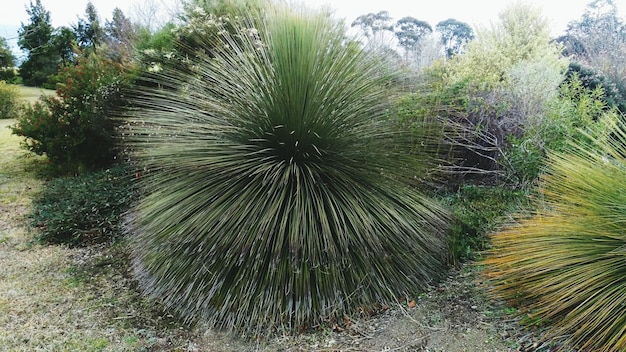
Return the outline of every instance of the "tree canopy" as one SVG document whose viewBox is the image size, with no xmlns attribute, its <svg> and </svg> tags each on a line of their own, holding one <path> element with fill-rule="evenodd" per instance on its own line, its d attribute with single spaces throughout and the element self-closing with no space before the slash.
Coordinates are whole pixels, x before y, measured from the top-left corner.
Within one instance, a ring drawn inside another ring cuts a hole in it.
<svg viewBox="0 0 626 352">
<path fill-rule="evenodd" d="M 520 63 L 538 60 L 560 72 L 564 72 L 567 66 L 567 60 L 561 56 L 561 46 L 552 42 L 548 20 L 542 16 L 540 9 L 522 2 L 517 2 L 508 6 L 499 16 L 499 21 L 495 23 L 489 28 L 478 28 L 476 39 L 468 44 L 465 54 L 459 58 L 453 68 L 455 80 L 471 79 L 489 86 L 494 86 L 506 84 L 509 70 Z"/>
<path fill-rule="evenodd" d="M 15 57 L 10 48 L 8 45 L 6 38 L 2 37 L 0 37 L 0 68 L 5 68 L 14 67 L 15 63 Z"/>
<path fill-rule="evenodd" d="M 413 17 L 408 16 L 402 18 L 395 23 L 395 34 L 398 39 L 399 45 L 403 47 L 407 51 L 415 50 L 418 46 L 421 39 L 433 32 L 432 28 L 428 22 L 417 19 Z"/>
<path fill-rule="evenodd" d="M 439 33 L 448 58 L 460 53 L 465 45 L 474 39 L 474 33 L 471 27 L 467 23 L 456 20 L 456 19 L 451 18 L 440 22 L 436 25 L 436 29 Z"/>
<path fill-rule="evenodd" d="M 85 11 L 85 17 L 79 19 L 78 23 L 73 26 L 74 32 L 76 33 L 77 41 L 81 49 L 95 52 L 97 47 L 104 41 L 105 33 L 105 27 L 101 25 L 100 19 L 96 9 L 92 2 L 88 2 Z"/>
<path fill-rule="evenodd" d="M 370 13 L 359 16 L 356 20 L 352 22 L 351 27 L 357 27 L 368 42 L 368 44 L 376 46 L 383 44 L 385 33 L 393 33 L 393 27 L 392 18 L 388 11 L 380 11 L 377 13 Z"/>
<path fill-rule="evenodd" d="M 26 9 L 29 16 L 29 22 L 26 24 L 22 23 L 21 27 L 18 32 L 18 46 L 23 50 L 27 52 L 27 57 L 21 66 L 20 73 L 26 85 L 40 86 L 46 82 L 48 77 L 56 72 L 59 61 L 52 49 L 54 28 L 51 24 L 50 12 L 43 7 L 40 0 L 36 0 L 36 3 L 30 2 L 30 7 Z"/>
</svg>

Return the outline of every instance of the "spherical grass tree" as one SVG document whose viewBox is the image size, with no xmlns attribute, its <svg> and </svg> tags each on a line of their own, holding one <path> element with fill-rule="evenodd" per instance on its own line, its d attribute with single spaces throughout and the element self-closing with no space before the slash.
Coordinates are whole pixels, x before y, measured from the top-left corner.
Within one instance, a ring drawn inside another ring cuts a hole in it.
<svg viewBox="0 0 626 352">
<path fill-rule="evenodd" d="M 493 248 L 485 261 L 487 274 L 494 284 L 493 293 L 521 307 L 521 312 L 530 317 L 530 321 L 551 326 L 543 338 L 562 344 L 563 349 L 582 351 L 626 351 L 626 311 L 623 306 L 626 301 L 626 132 L 624 123 L 615 123 L 603 137 L 590 137 L 591 143 L 583 142 L 573 148 L 573 152 L 555 153 L 550 158 L 549 173 L 542 178 L 542 194 L 545 201 L 535 216 L 492 236 Z"/>
<path fill-rule="evenodd" d="M 348 40 L 342 26 L 326 15 L 299 8 L 268 8 L 254 23 L 228 33 L 215 24 L 220 36 L 205 45 L 212 45 L 211 55 L 201 56 L 191 71 L 164 70 L 158 77 L 159 89 L 147 89 L 137 95 L 125 139 L 144 170 L 140 181 L 145 194 L 131 216 L 130 227 L 134 237 L 134 271 L 144 291 L 179 312 L 186 320 L 199 319 L 224 329 L 261 333 L 278 329 L 295 330 L 315 325 L 367 306 L 396 302 L 398 298 L 417 293 L 442 273 L 447 215 L 440 206 L 417 191 L 411 184 L 428 160 L 415 152 L 414 134 L 398 129 L 389 114 L 392 71 L 377 53 L 367 53 Z"/>
</svg>

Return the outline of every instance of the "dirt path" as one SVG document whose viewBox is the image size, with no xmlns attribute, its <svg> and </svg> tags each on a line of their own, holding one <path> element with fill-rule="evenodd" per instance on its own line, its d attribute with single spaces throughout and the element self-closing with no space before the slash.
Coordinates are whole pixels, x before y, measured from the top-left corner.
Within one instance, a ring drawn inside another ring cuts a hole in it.
<svg viewBox="0 0 626 352">
<path fill-rule="evenodd" d="M 27 231 L 27 218 L 32 198 L 43 185 L 43 181 L 36 177 L 35 171 L 43 159 L 30 156 L 19 148 L 19 139 L 11 135 L 7 127 L 12 121 L 0 119 L 0 327 L 0 351 L 318 351 L 444 351 L 448 352 L 515 351 L 519 348 L 511 337 L 513 325 L 501 320 L 502 313 L 485 299 L 477 288 L 481 285 L 471 266 L 452 273 L 448 280 L 424 294 L 413 305 L 393 307 L 373 318 L 351 317 L 350 325 L 336 329 L 325 329 L 304 335 L 276 337 L 268 340 L 246 341 L 197 326 L 193 328 L 183 327 L 152 303 L 145 300 L 135 289 L 135 284 L 127 270 L 127 254 L 124 244 L 78 249 L 61 246 L 41 246 L 32 242 L 33 234 Z"/>
</svg>

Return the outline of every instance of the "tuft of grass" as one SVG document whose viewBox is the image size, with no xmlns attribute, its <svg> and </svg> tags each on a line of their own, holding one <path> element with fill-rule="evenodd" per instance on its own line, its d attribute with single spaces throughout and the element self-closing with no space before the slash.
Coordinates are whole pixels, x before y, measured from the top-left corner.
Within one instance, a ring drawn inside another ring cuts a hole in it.
<svg viewBox="0 0 626 352">
<path fill-rule="evenodd" d="M 130 120 L 127 140 L 145 172 L 140 181 L 145 194 L 134 211 L 131 226 L 134 233 L 134 270 L 145 292 L 179 312 L 187 320 L 201 319 L 221 328 L 248 332 L 293 331 L 321 324 L 375 304 L 394 304 L 398 298 L 424 289 L 444 271 L 445 232 L 449 215 L 441 206 L 411 187 L 428 158 L 413 151 L 415 135 L 388 118 L 393 72 L 378 53 L 362 51 L 354 42 L 347 41 L 343 26 L 327 16 L 302 9 L 268 8 L 253 28 L 240 28 L 233 36 L 224 31 L 220 41 L 208 43 L 214 56 L 201 58 L 193 66 L 195 72 L 165 71 L 158 77 L 160 89 L 145 91 L 134 103 L 140 108 Z"/>
<path fill-rule="evenodd" d="M 623 305 L 626 300 L 626 155 L 626 126 L 622 123 L 614 123 L 605 135 L 594 137 L 592 145 L 574 146 L 572 152 L 551 154 L 548 174 L 542 177 L 541 193 L 546 201 L 533 217 L 525 219 L 492 237 L 494 247 L 484 264 L 488 267 L 486 273 L 494 284 L 493 293 L 523 308 L 521 312 L 528 313 L 527 322 L 535 324 L 547 324 L 551 326 L 545 338 L 566 336 L 568 344 L 582 351 L 621 351 L 626 349 L 626 312 Z"/>
</svg>

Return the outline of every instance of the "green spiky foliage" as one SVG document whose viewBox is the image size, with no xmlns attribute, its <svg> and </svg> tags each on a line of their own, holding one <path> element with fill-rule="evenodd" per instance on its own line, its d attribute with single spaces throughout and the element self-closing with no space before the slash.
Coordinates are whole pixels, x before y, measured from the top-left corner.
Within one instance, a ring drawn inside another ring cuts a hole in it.
<svg viewBox="0 0 626 352">
<path fill-rule="evenodd" d="M 255 29 L 241 27 L 233 37 L 225 31 L 220 43 L 209 43 L 217 55 L 194 63 L 196 75 L 162 72 L 159 84 L 167 89 L 144 91 L 135 102 L 139 108 L 129 122 L 128 140 L 136 158 L 146 167 L 141 179 L 146 196 L 139 202 L 130 225 L 134 234 L 135 272 L 144 290 L 190 320 L 201 319 L 221 328 L 259 332 L 302 329 L 373 304 L 390 303 L 405 295 L 413 295 L 441 274 L 447 213 L 409 185 L 426 160 L 412 153 L 414 134 L 398 129 L 387 114 L 391 80 L 383 61 L 347 41 L 341 25 L 327 17 L 304 9 L 279 9 L 267 10 Z"/>
<path fill-rule="evenodd" d="M 546 200 L 537 215 L 493 236 L 493 249 L 485 263 L 495 286 L 492 292 L 514 303 L 522 306 L 533 322 L 541 322 L 552 325 L 544 339 L 567 337 L 562 347 L 580 351 L 625 351 L 626 347 L 626 257 L 626 135 L 623 125 L 615 124 L 604 138 L 594 138 L 593 146 L 583 145 L 571 153 L 551 155 L 550 171 L 543 179 L 542 193 Z"/>
</svg>

